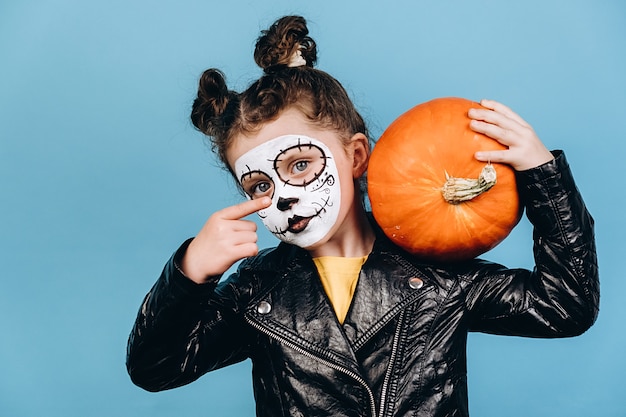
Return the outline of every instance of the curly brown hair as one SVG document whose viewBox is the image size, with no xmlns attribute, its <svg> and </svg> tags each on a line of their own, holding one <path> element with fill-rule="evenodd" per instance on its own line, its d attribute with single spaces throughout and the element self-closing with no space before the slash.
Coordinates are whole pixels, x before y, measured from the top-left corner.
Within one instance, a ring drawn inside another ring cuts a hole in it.
<svg viewBox="0 0 626 417">
<path fill-rule="evenodd" d="M 230 170 L 225 153 L 236 135 L 253 132 L 267 122 L 274 120 L 287 108 L 296 108 L 319 127 L 336 130 L 343 141 L 347 140 L 357 133 L 368 135 L 366 124 L 340 83 L 326 72 L 313 68 L 317 60 L 316 42 L 308 35 L 306 20 L 299 16 L 286 16 L 279 19 L 268 29 L 263 31 L 257 40 L 254 55 L 255 62 L 263 69 L 264 74 L 241 93 L 229 90 L 223 73 L 217 69 L 208 69 L 201 75 L 197 96 L 192 106 L 191 119 L 195 127 L 211 139 L 212 148 L 226 168 Z M 307 65 L 290 67 L 289 62 L 298 50 Z"/>
</svg>

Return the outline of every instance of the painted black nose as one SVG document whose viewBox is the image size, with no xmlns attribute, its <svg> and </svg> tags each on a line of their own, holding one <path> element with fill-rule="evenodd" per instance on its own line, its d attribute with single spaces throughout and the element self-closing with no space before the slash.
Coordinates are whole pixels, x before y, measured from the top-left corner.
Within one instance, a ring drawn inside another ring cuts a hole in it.
<svg viewBox="0 0 626 417">
<path fill-rule="evenodd" d="M 292 205 L 296 204 L 299 200 L 298 198 L 285 198 L 279 197 L 279 199 L 277 203 L 277 209 L 281 211 L 285 211 L 289 209 Z"/>
</svg>

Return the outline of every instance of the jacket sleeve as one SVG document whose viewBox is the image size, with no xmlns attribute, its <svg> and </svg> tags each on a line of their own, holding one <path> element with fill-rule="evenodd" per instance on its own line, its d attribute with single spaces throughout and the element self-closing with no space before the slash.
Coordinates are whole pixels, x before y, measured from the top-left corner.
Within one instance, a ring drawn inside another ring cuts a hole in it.
<svg viewBox="0 0 626 417">
<path fill-rule="evenodd" d="M 247 331 L 237 312 L 239 299 L 236 292 L 229 290 L 231 286 L 218 284 L 219 276 L 205 284 L 199 285 L 184 276 L 178 265 L 190 241 L 185 242 L 166 264 L 160 277 L 145 298 L 139 311 L 128 341 L 126 367 L 133 383 L 149 391 L 159 391 L 176 387 L 192 382 L 207 372 L 243 360 L 247 357 L 246 344 Z"/>
<path fill-rule="evenodd" d="M 594 234 L 594 223 L 576 186 L 564 154 L 557 150 L 554 160 L 539 167 L 518 173 L 517 177 L 520 196 L 525 206 L 527 216 L 533 227 L 535 268 L 531 271 L 521 269 L 513 270 L 486 264 L 476 272 L 467 294 L 467 305 L 471 312 L 471 330 L 491 333 L 535 337 L 564 337 L 582 334 L 595 322 L 599 308 L 599 291 L 598 268 Z"/>
</svg>

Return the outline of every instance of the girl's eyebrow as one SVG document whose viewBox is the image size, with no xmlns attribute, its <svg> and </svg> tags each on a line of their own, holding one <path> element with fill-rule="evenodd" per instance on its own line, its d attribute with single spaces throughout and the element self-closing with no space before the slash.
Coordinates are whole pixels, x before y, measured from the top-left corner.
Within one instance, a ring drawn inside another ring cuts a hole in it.
<svg viewBox="0 0 626 417">
<path fill-rule="evenodd" d="M 272 178 L 269 175 L 263 171 L 259 170 L 253 170 L 248 166 L 245 167 L 249 170 L 248 171 L 243 173 L 240 178 L 239 182 L 242 184 L 247 181 L 254 178 L 255 176 L 264 177 L 268 179 Z"/>
</svg>

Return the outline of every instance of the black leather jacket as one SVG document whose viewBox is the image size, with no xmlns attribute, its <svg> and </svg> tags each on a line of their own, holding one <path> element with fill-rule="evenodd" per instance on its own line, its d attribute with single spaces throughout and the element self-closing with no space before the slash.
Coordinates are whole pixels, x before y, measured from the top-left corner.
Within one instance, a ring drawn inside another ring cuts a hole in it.
<svg viewBox="0 0 626 417">
<path fill-rule="evenodd" d="M 528 217 L 534 226 L 535 270 L 509 269 L 479 259 L 456 264 L 430 264 L 409 256 L 381 235 L 363 268 L 350 310 L 343 326 L 339 324 L 306 250 L 282 244 L 242 263 L 237 273 L 224 282 L 198 285 L 184 277 L 175 264 L 185 251 L 185 244 L 168 262 L 162 274 L 145 299 L 129 339 L 127 365 L 132 381 L 147 390 L 158 391 L 189 383 L 209 371 L 250 358 L 253 364 L 253 383 L 258 416 L 468 416 L 468 404 L 466 380 L 466 342 L 468 331 L 535 337 L 563 337 L 579 335 L 591 326 L 598 312 L 599 292 L 593 223 L 576 188 L 564 156 L 560 153 L 554 161 L 517 175 Z"/>
</svg>

